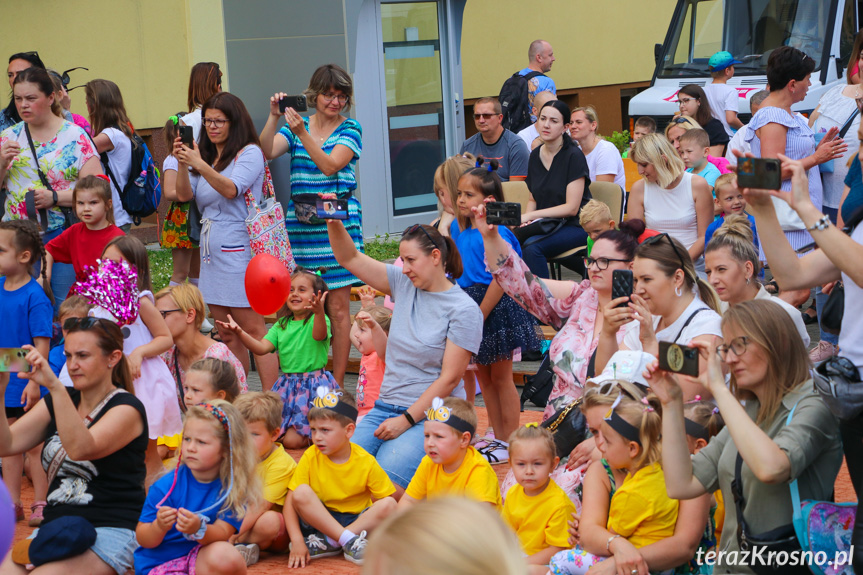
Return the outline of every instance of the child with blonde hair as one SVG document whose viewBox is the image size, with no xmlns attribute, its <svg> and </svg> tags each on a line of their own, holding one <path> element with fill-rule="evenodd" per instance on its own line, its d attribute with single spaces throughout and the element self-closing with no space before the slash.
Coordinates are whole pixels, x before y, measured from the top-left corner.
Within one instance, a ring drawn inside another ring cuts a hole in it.
<svg viewBox="0 0 863 575">
<path fill-rule="evenodd" d="M 459 178 L 466 172 L 473 168 L 475 164 L 475 158 L 470 152 L 449 157 L 435 169 L 433 181 L 433 188 L 438 200 L 439 219 L 431 224 L 439 230 L 442 235 L 449 236 L 449 230 L 452 223 L 457 218 L 457 186 Z"/>
<path fill-rule="evenodd" d="M 380 393 L 380 389 L 385 370 L 386 349 L 388 336 L 392 315 L 392 311 L 383 306 L 371 306 L 357 313 L 354 323 L 351 328 L 350 335 L 352 344 L 362 355 L 357 383 L 356 394 L 357 407 L 359 412 L 358 421 L 371 410 Z"/>
<path fill-rule="evenodd" d="M 747 202 L 742 192 L 737 185 L 737 175 L 733 173 L 720 175 L 715 181 L 714 190 L 715 213 L 719 216 L 709 225 L 705 234 L 705 246 L 707 246 L 715 233 L 725 223 L 725 218 L 734 215 L 739 215 L 747 218 L 752 231 L 753 242 L 757 249 L 758 243 L 756 226 L 754 217 L 746 211 Z"/>
<path fill-rule="evenodd" d="M 581 209 L 579 213 L 579 224 L 588 235 L 586 251 L 586 255 L 590 256 L 594 241 L 605 231 L 617 229 L 617 223 L 612 216 L 610 209 L 607 204 L 595 199 L 590 199 Z"/>
</svg>

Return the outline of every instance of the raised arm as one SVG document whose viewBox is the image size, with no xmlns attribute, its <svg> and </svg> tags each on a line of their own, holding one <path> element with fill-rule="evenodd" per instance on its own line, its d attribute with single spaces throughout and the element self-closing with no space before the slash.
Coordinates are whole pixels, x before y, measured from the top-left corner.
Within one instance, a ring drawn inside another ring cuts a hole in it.
<svg viewBox="0 0 863 575">
<path fill-rule="evenodd" d="M 24 453 L 36 446 L 44 440 L 50 421 L 50 415 L 44 401 L 40 401 L 30 410 L 21 417 L 17 419 L 11 427 L 5 414 L 5 393 L 9 380 L 9 373 L 0 373 L 0 456 L 5 457 Z"/>
<path fill-rule="evenodd" d="M 278 134 L 279 120 L 281 116 L 278 103 L 281 98 L 288 95 L 284 93 L 277 93 L 269 99 L 269 112 L 267 121 L 260 135 L 261 147 L 268 160 L 274 159 L 284 154 L 290 149 L 286 139 Z"/>
<path fill-rule="evenodd" d="M 187 188 L 185 183 L 188 179 L 188 172 L 185 167 L 190 167 L 197 171 L 219 194 L 228 199 L 235 199 L 239 193 L 234 181 L 218 172 L 201 158 L 197 142 L 193 144 L 195 148 L 191 149 L 181 143 L 179 138 L 175 139 L 173 155 L 178 159 L 179 164 L 177 184 L 177 194 L 181 201 L 188 201 L 192 200 L 191 185 Z"/>
<path fill-rule="evenodd" d="M 334 255 L 339 264 L 365 283 L 385 294 L 391 295 L 390 287 L 385 263 L 379 262 L 357 250 L 350 236 L 340 220 L 327 220 L 327 229 L 331 247 Z"/>
</svg>

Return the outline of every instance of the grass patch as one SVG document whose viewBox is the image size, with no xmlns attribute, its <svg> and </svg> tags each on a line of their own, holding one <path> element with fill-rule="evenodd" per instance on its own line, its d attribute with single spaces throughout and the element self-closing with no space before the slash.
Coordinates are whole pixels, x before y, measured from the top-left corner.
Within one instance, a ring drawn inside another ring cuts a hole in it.
<svg viewBox="0 0 863 575">
<path fill-rule="evenodd" d="M 388 235 L 386 236 L 376 235 L 374 240 L 365 241 L 365 253 L 369 256 L 378 261 L 382 261 L 393 260 L 399 257 L 399 239 L 393 239 Z"/>
</svg>

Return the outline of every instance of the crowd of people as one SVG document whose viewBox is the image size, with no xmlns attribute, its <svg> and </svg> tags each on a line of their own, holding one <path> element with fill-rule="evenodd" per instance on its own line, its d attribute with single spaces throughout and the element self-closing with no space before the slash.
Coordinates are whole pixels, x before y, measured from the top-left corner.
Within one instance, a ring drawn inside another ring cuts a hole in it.
<svg viewBox="0 0 863 575">
<path fill-rule="evenodd" d="M 507 128 L 499 99 L 482 97 L 473 107 L 477 131 L 429 182 L 440 203 L 436 220 L 409 226 L 400 237 L 398 261 L 389 265 L 365 255 L 356 171 L 362 150 L 362 126 L 348 115 L 354 97 L 351 76 L 336 64 L 319 66 L 305 91 L 311 115 L 280 107 L 283 92 L 269 98 L 267 124 L 258 132 L 242 99 L 222 90 L 219 64 L 203 62 L 191 68 L 186 107 L 166 121 L 162 188 L 170 206 L 161 223 L 161 246 L 172 251 L 171 285 L 153 294 L 146 246 L 133 235 L 120 184 L 133 177 L 132 152 L 140 144 L 116 83 L 98 78 L 85 84 L 87 119 L 71 114 L 65 83 L 32 52 L 11 55 L 7 69 L 13 100 L 0 113 L 0 171 L 5 210 L 0 227 L 0 347 L 14 350 L 1 374 L 0 458 L 17 521 L 25 519 L 20 490 L 25 471 L 33 486 L 32 535 L 15 544 L 0 568 L 3 573 L 60 571 L 121 574 L 242 573 L 265 553 L 286 553 L 290 568 L 338 554 L 374 573 L 395 573 L 394 563 L 434 573 L 756 573 L 738 553 L 789 536 L 795 492 L 805 500 L 830 501 L 844 453 L 855 490 L 863 483 L 861 414 L 836 414 L 813 382 L 859 384 L 863 355 L 856 304 L 862 298 L 863 190 L 859 153 L 859 74 L 825 95 L 809 119 L 791 109 L 805 97 L 815 61 L 791 46 L 773 50 L 767 64 L 768 90 L 751 96 L 752 119 L 744 126 L 730 80 L 738 63 L 727 51 L 710 58 L 711 84 L 682 86 L 677 96 L 681 111 L 661 131 L 652 117 L 636 119 L 632 145 L 622 154 L 599 134 L 599 117 L 590 105 L 572 110 L 554 94 L 552 45 L 539 39 L 530 45 L 525 98 L 531 124 L 515 133 Z M 292 161 L 285 225 L 295 261 L 290 291 L 273 324 L 253 309 L 243 283 L 253 253 L 245 218 L 271 185 L 267 162 L 287 153 Z M 540 323 L 555 329 L 543 367 L 551 384 L 542 424 L 522 425 L 512 362 L 541 348 Z M 766 190 L 739 187 L 734 167 L 749 158 L 778 158 L 781 188 Z M 490 224 L 486 205 L 507 200 L 504 182 L 521 180 L 530 192 L 518 226 Z M 549 280 L 549 259 L 584 246 L 582 281 Z M 627 192 L 625 221 L 590 193 L 599 183 Z M 315 209 L 318 198 L 346 200 L 347 220 L 321 219 Z M 355 396 L 344 389 L 351 345 L 362 355 Z M 805 327 L 833 309 L 815 348 Z M 474 398 L 478 383 L 490 428 L 479 430 Z M 853 531 L 857 563 L 863 565 L 863 523 Z M 636 164 L 641 179 L 627 186 L 623 158 Z M 683 376 L 672 351 L 696 361 L 694 370 Z M 351 289 L 360 286 L 361 312 L 350 315 Z M 264 391 L 247 390 L 253 361 Z M 852 64 L 863 58 L 863 32 L 855 42 Z M 620 296 L 617 280 L 629 274 L 632 291 Z M 210 314 L 220 340 L 201 333 Z M 492 465 L 512 467 L 502 486 Z"/>
</svg>

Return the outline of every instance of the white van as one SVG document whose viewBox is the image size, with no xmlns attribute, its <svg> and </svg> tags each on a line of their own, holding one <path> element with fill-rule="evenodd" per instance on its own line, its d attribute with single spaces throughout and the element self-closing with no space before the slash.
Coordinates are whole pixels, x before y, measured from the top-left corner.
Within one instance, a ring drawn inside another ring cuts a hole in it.
<svg viewBox="0 0 863 575">
<path fill-rule="evenodd" d="M 729 51 L 741 64 L 735 65 L 735 76 L 727 83 L 738 90 L 740 119 L 746 124 L 750 114 L 749 99 L 754 93 L 767 87 L 766 68 L 768 57 L 774 49 L 787 44 L 800 49 L 816 60 L 816 68 L 811 77 L 812 85 L 805 100 L 795 105 L 794 110 L 805 113 L 813 111 L 824 93 L 838 83 L 845 84 L 845 73 L 857 31 L 858 14 L 863 4 L 855 0 L 679 0 L 664 42 L 655 46 L 657 63 L 650 87 L 629 100 L 629 113 L 632 122 L 640 116 L 652 116 L 661 130 L 678 110 L 677 91 L 687 84 L 703 85 L 712 81 L 708 68 L 709 57 L 720 50 Z"/>
</svg>

